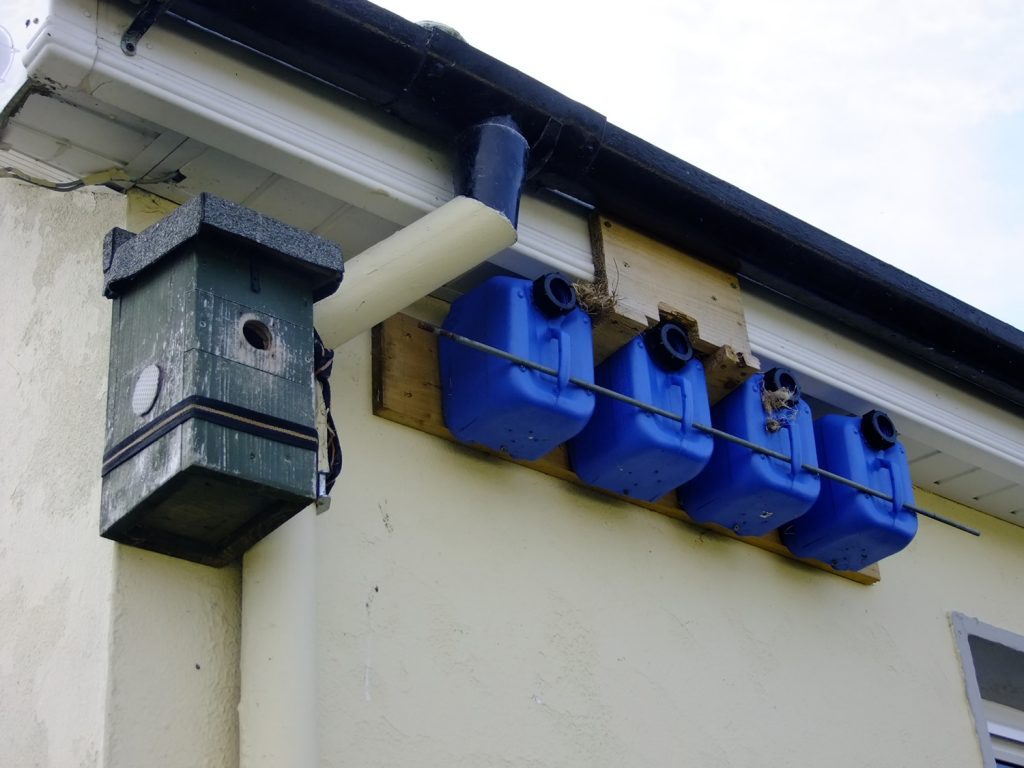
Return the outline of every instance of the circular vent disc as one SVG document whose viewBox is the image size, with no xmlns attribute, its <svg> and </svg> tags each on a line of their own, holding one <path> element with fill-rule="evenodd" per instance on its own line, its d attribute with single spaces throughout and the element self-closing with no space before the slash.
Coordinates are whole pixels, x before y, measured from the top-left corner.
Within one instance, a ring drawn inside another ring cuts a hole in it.
<svg viewBox="0 0 1024 768">
<path fill-rule="evenodd" d="M 161 374 L 160 369 L 157 365 L 153 364 L 146 367 L 139 375 L 135 384 L 132 396 L 132 411 L 138 416 L 144 415 L 153 407 L 159 391 Z"/>
</svg>

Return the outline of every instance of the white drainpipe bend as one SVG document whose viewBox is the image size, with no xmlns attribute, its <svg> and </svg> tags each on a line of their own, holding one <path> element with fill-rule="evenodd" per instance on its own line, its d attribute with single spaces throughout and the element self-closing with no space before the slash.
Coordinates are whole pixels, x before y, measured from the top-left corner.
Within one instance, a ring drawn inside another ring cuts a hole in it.
<svg viewBox="0 0 1024 768">
<path fill-rule="evenodd" d="M 517 230 L 504 214 L 473 198 L 459 195 L 427 215 L 366 250 L 345 264 L 345 278 L 342 289 L 315 305 L 315 325 L 328 348 L 336 348 L 515 243 Z"/>
</svg>

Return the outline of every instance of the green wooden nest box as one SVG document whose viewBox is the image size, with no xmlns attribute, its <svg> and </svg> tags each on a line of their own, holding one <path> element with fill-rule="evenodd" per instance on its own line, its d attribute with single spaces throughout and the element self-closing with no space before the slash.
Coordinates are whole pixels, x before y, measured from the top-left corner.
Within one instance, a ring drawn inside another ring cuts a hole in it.
<svg viewBox="0 0 1024 768">
<path fill-rule="evenodd" d="M 342 274 L 341 252 L 335 244 L 219 198 L 204 193 L 136 236 L 117 228 L 107 235 L 104 246 L 104 292 L 113 302 L 100 534 L 119 542 L 210 565 L 223 566 L 317 498 L 317 438 L 315 414 L 313 303 L 337 290 Z"/>
</svg>

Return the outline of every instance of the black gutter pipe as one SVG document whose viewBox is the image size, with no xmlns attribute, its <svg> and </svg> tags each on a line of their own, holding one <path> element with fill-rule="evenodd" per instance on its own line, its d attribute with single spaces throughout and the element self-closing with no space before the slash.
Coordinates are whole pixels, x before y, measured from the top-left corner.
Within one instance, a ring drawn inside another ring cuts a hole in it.
<svg viewBox="0 0 1024 768">
<path fill-rule="evenodd" d="M 508 115 L 529 143 L 532 183 L 572 196 L 619 220 L 760 285 L 889 346 L 897 354 L 933 366 L 993 396 L 998 403 L 1024 412 L 1024 333 L 960 301 L 608 123 L 604 117 L 441 30 L 424 28 L 363 0 L 294 0 L 285 8 L 275 0 L 176 0 L 168 13 L 369 102 L 446 144 L 467 129 L 496 115 Z"/>
<path fill-rule="evenodd" d="M 473 198 L 502 213 L 514 227 L 518 227 L 518 216 L 522 191 L 529 155 L 529 146 L 513 121 L 507 117 L 495 117 L 465 129 L 456 139 L 456 154 L 453 181 L 455 194 Z"/>
</svg>

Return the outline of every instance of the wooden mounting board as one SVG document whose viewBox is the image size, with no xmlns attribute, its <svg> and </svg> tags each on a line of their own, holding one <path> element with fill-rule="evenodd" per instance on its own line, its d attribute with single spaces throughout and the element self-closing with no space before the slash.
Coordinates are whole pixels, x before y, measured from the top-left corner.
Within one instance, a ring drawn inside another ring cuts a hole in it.
<svg viewBox="0 0 1024 768">
<path fill-rule="evenodd" d="M 712 404 L 759 370 L 759 363 L 751 350 L 747 334 L 740 287 L 736 276 L 719 269 L 600 215 L 591 218 L 591 235 L 596 282 L 613 300 L 614 307 L 598 315 L 594 321 L 595 362 L 600 362 L 633 337 L 660 320 L 670 318 L 678 321 L 687 328 L 695 350 L 704 358 L 710 399 Z"/>
<path fill-rule="evenodd" d="M 433 334 L 420 328 L 417 320 L 401 313 L 392 317 L 373 329 L 372 340 L 373 368 L 373 407 L 375 415 L 449 440 L 456 441 L 443 422 L 440 387 L 437 360 L 437 339 Z M 720 526 L 694 523 L 677 505 L 672 493 L 653 503 L 642 502 L 588 486 L 601 493 L 775 553 L 862 584 L 873 584 L 881 579 L 877 565 L 858 572 L 835 571 L 820 561 L 795 558 L 781 542 L 776 532 L 763 537 L 741 537 Z M 562 446 L 537 461 L 523 461 L 480 447 L 485 452 L 579 485 L 584 485 L 570 468 L 566 448 Z"/>
</svg>

